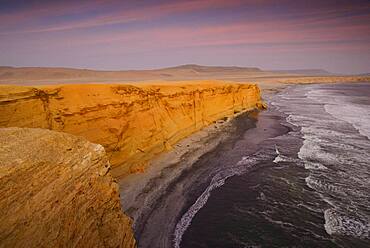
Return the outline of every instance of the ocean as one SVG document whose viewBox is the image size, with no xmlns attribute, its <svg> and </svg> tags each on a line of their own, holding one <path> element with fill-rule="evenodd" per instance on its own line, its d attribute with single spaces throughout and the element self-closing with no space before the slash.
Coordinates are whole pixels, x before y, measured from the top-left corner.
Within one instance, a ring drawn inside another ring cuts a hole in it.
<svg viewBox="0 0 370 248">
<path fill-rule="evenodd" d="M 289 131 L 262 141 L 254 154 L 248 153 L 237 162 L 235 166 L 212 178 L 211 183 L 191 207 L 183 215 L 177 225 L 177 230 L 181 230 L 180 236 L 175 230 L 175 247 L 338 247 L 370 247 L 370 84 L 344 84 L 292 86 L 282 92 L 267 99 L 270 106 L 269 110 L 259 114 L 256 127 L 251 129 L 259 129 L 258 122 L 266 118 L 282 118 L 279 124 L 286 127 Z M 243 135 L 242 139 L 250 139 L 250 135 Z M 181 231 L 184 222 L 190 222 L 185 225 L 186 229 Z M 226 157 L 234 152 L 224 153 Z M 248 141 L 244 148 L 248 150 Z"/>
<path fill-rule="evenodd" d="M 151 185 L 135 198 L 144 201 L 139 218 L 134 219 L 134 228 L 139 247 L 212 248 L 291 247 L 370 247 L 370 84 L 361 83 L 349 84 L 322 84 L 290 86 L 279 93 L 266 97 L 269 106 L 268 110 L 240 115 L 231 121 L 231 128 L 227 129 L 228 137 L 207 153 L 179 172 L 179 165 L 174 164 L 151 180 Z M 127 206 L 126 212 L 134 216 L 138 216 L 138 208 Z M 155 201 L 148 201 L 150 194 L 157 196 Z M 185 156 L 181 160 L 188 161 Z"/>
</svg>

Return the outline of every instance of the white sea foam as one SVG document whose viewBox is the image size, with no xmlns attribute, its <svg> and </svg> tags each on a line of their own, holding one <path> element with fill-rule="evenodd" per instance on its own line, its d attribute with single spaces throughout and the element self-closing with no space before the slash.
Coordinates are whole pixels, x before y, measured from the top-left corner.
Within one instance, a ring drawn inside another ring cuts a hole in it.
<svg viewBox="0 0 370 248">
<path fill-rule="evenodd" d="M 322 164 L 320 163 L 318 163 L 306 161 L 305 163 L 304 161 L 304 165 L 305 169 L 310 170 L 327 170 L 328 168 Z"/>
<path fill-rule="evenodd" d="M 281 154 L 280 154 L 276 156 L 273 161 L 274 163 L 287 162 L 297 162 L 296 159 L 292 158 L 289 157 Z"/>
<path fill-rule="evenodd" d="M 290 114 L 286 117 L 286 121 L 291 124 L 295 126 L 299 126 L 299 121 L 298 123 L 297 117 L 291 114 Z"/>
<path fill-rule="evenodd" d="M 318 208 L 312 207 L 306 204 L 302 203 L 301 203 L 296 206 L 301 207 L 303 207 L 313 212 L 320 213 L 322 213 L 322 210 Z"/>
<path fill-rule="evenodd" d="M 356 104 L 350 104 L 347 102 L 339 104 L 325 104 L 325 110 L 331 115 L 338 119 L 343 120 L 351 124 L 355 128 L 359 131 L 359 133 L 365 136 L 370 140 L 370 109 Z"/>
<path fill-rule="evenodd" d="M 370 108 L 366 105 L 356 104 L 362 102 L 355 96 L 347 96 L 320 86 L 309 86 L 310 92 L 304 95 L 298 90 L 291 92 L 302 98 L 292 101 L 282 100 L 277 102 L 284 113 L 289 115 L 286 120 L 292 124 L 299 127 L 303 137 L 303 142 L 298 155 L 305 168 L 310 171 L 309 176 L 305 178 L 307 186 L 314 190 L 322 199 L 333 208 L 325 211 L 325 231 L 331 235 L 345 235 L 363 238 L 369 238 L 370 228 L 370 217 L 368 212 L 361 210 L 368 205 L 368 172 L 370 128 Z M 277 163 L 282 161 L 282 156 L 279 151 L 276 158 Z M 366 96 L 362 96 L 366 100 Z"/>
<path fill-rule="evenodd" d="M 344 133 L 339 131 L 333 130 L 333 126 L 335 126 L 335 121 L 330 121 L 332 122 L 326 121 L 324 127 L 323 124 L 319 127 L 313 125 L 302 127 L 302 132 L 313 137 L 336 137 L 340 139 L 348 139 L 353 137 L 353 135 L 347 134 Z M 322 120 L 319 122 L 323 122 Z"/>
<path fill-rule="evenodd" d="M 330 235 L 343 235 L 352 236 L 360 238 L 369 238 L 370 231 L 370 227 L 369 220 L 365 220 L 358 216 L 354 217 L 350 217 L 338 212 L 334 209 L 328 209 L 324 211 L 325 225 L 324 225 L 326 232 Z"/>
<path fill-rule="evenodd" d="M 206 203 L 210 197 L 211 191 L 223 185 L 227 179 L 233 176 L 237 175 L 241 175 L 245 173 L 249 167 L 255 165 L 258 160 L 258 156 L 252 157 L 244 157 L 234 166 L 225 170 L 223 170 L 216 174 L 212 179 L 210 184 L 202 194 L 198 198 L 194 204 L 190 207 L 177 224 L 175 229 L 174 236 L 174 240 L 173 240 L 175 248 L 179 248 L 184 233 L 191 223 L 192 220 L 196 214 Z"/>
<path fill-rule="evenodd" d="M 266 201 L 267 199 L 264 193 L 262 192 L 260 192 L 260 194 L 258 198 L 259 199 L 263 201 Z"/>
<path fill-rule="evenodd" d="M 326 90 L 313 90 L 308 93 L 308 98 L 323 103 L 325 111 L 337 119 L 342 120 L 349 123 L 363 135 L 370 139 L 370 110 L 367 105 L 362 105 L 354 103 L 351 101 L 353 97 L 349 96 L 338 95 L 332 96 L 331 93 Z"/>
<path fill-rule="evenodd" d="M 276 146 L 275 147 L 275 153 L 278 155 L 274 158 L 273 162 L 275 163 L 284 162 L 300 162 L 296 160 L 298 159 L 291 158 L 280 153 L 280 152 Z"/>
<path fill-rule="evenodd" d="M 280 153 L 277 147 L 276 146 L 275 144 L 275 151 L 277 155 L 273 161 L 274 163 L 278 163 L 284 161 L 280 155 Z"/>
<path fill-rule="evenodd" d="M 327 152 L 323 149 L 322 148 L 320 144 L 324 143 L 324 141 L 315 136 L 311 136 L 305 134 L 303 144 L 298 153 L 298 156 L 301 160 L 306 161 L 318 161 L 322 163 L 323 164 L 334 164 L 342 162 L 340 160 L 339 162 L 339 157 L 334 154 Z"/>
<path fill-rule="evenodd" d="M 210 192 L 214 189 L 221 186 L 225 183 L 226 178 L 222 178 L 218 180 L 212 180 L 212 182 L 210 186 L 206 189 L 196 201 L 182 217 L 180 221 L 181 222 L 178 222 L 175 229 L 174 238 L 174 246 L 175 248 L 179 248 L 184 233 L 189 226 L 192 220 L 198 211 L 205 205 L 207 201 L 210 196 Z"/>
<path fill-rule="evenodd" d="M 268 216 L 269 215 L 264 215 L 264 218 L 268 221 L 274 224 L 280 225 L 281 227 L 286 228 L 294 228 L 294 225 L 292 223 L 284 222 L 279 220 L 275 220 Z"/>
<path fill-rule="evenodd" d="M 279 154 L 278 157 L 277 155 L 273 161 L 275 163 L 284 162 L 284 160 Z"/>
<path fill-rule="evenodd" d="M 310 188 L 320 192 L 328 193 L 332 193 L 343 196 L 347 196 L 348 195 L 344 192 L 346 191 L 340 187 L 316 178 L 310 175 L 311 176 L 306 177 L 305 179 L 307 186 L 311 187 Z"/>
</svg>

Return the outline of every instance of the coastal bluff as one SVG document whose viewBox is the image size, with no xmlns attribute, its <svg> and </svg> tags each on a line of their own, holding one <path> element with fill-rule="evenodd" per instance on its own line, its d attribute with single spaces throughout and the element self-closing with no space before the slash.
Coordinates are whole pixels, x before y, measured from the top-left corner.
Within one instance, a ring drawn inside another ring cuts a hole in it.
<svg viewBox="0 0 370 248">
<path fill-rule="evenodd" d="M 105 149 L 112 167 L 111 173 L 116 178 L 123 177 L 128 174 L 145 170 L 149 160 L 159 153 L 172 148 L 175 143 L 206 126 L 222 118 L 231 117 L 238 112 L 264 107 L 261 98 L 259 89 L 255 84 L 239 83 L 229 83 L 214 81 L 194 81 L 183 83 L 170 83 L 132 84 L 97 84 L 57 85 L 33 87 L 8 85 L 0 85 L 0 127 L 16 127 L 43 128 L 81 136 L 94 143 L 101 144 Z"/>
<path fill-rule="evenodd" d="M 171 148 L 175 143 L 206 126 L 219 120 L 231 117 L 241 112 L 266 107 L 261 100 L 259 88 L 254 84 L 202 81 L 202 82 L 167 84 L 138 84 L 134 85 L 114 84 L 60 85 L 31 87 L 0 85 L 0 201 L 0 247 L 122 247 L 126 248 L 137 247 L 132 228 L 132 220 L 123 212 L 120 202 L 118 186 L 115 180 L 131 173 L 143 171 L 154 156 Z"/>
<path fill-rule="evenodd" d="M 90 143 L 86 139 L 65 133 L 36 128 L 0 128 L 0 247 L 121 247 L 128 248 L 135 247 L 131 219 L 124 215 L 120 205 L 118 186 L 109 172 L 109 162 L 103 147 L 97 144 Z"/>
</svg>

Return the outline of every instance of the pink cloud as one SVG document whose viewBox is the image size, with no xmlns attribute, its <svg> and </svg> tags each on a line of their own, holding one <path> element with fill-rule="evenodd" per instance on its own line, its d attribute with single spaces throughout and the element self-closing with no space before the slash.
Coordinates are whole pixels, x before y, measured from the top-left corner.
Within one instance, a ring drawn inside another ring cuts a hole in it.
<svg viewBox="0 0 370 248">
<path fill-rule="evenodd" d="M 24 24 L 25 21 L 31 21 L 47 17 L 56 16 L 62 16 L 68 14 L 77 14 L 88 11 L 98 8 L 103 4 L 105 4 L 112 1 L 102 0 L 95 0 L 93 5 L 88 1 L 84 1 L 66 2 L 62 1 L 58 2 L 52 1 L 48 2 L 44 2 L 41 4 L 35 4 L 27 8 L 18 10 L 14 12 L 9 13 L 0 15 L 0 22 L 4 25 Z"/>
<path fill-rule="evenodd" d="M 73 43 L 77 45 L 90 45 L 120 43 L 136 47 L 142 46 L 143 47 L 147 46 L 152 47 L 164 45 L 169 47 L 198 46 L 216 46 L 237 45 L 261 43 L 262 44 L 273 44 L 299 42 L 304 43 L 331 42 L 336 42 L 346 40 L 362 40 L 366 38 L 370 39 L 369 28 L 369 24 L 361 24 L 343 23 L 339 20 L 333 23 L 329 26 L 325 25 L 309 25 L 309 22 L 304 19 L 294 22 L 285 20 L 273 21 L 267 20 L 263 22 L 242 22 L 229 24 L 207 25 L 201 25 L 195 28 L 186 26 L 169 26 L 131 31 L 123 32 L 106 32 L 85 37 L 85 39 L 77 38 Z M 334 29 L 332 25 L 336 26 Z"/>
<path fill-rule="evenodd" d="M 29 10 L 22 11 L 16 14 L 4 15 L 0 16 L 0 22 L 9 24 L 22 23 L 27 20 L 31 20 L 35 18 L 44 18 L 52 15 L 55 13 L 62 15 L 80 12 L 85 12 L 93 8 L 98 9 L 99 5 L 103 6 L 103 4 L 107 2 L 114 7 L 113 11 L 107 13 L 103 13 L 85 20 L 72 21 L 68 21 L 64 23 L 55 25 L 49 25 L 47 24 L 40 27 L 17 31 L 11 31 L 6 33 L 23 33 L 44 32 L 70 30 L 74 29 L 94 27 L 113 24 L 123 24 L 138 21 L 148 20 L 165 16 L 201 10 L 236 6 L 242 4 L 243 0 L 231 0 L 227 1 L 221 0 L 201 0 L 175 1 L 133 9 L 127 9 L 122 6 L 116 6 L 110 1 L 100 0 L 98 5 L 88 5 L 88 2 L 81 3 L 77 5 L 66 5 L 58 4 L 54 5 L 50 4 L 41 8 L 36 8 Z"/>
<path fill-rule="evenodd" d="M 45 46 L 39 50 L 47 48 L 55 50 L 66 51 L 83 51 L 89 54 L 100 54 L 104 57 L 109 55 L 114 56 L 134 56 L 135 54 L 139 57 L 145 54 L 162 51 L 164 58 L 170 54 L 179 51 L 212 51 L 218 54 L 221 50 L 230 51 L 254 51 L 275 53 L 290 52 L 295 51 L 299 53 L 305 51 L 336 51 L 340 52 L 365 50 L 369 47 L 368 43 L 361 41 L 362 37 L 359 35 L 366 31 L 366 26 L 355 28 L 349 25 L 342 27 L 336 31 L 332 32 L 324 27 L 311 28 L 307 30 L 302 30 L 300 23 L 288 25 L 281 25 L 285 22 L 271 22 L 267 21 L 262 23 L 235 23 L 232 25 L 216 25 L 218 26 L 206 25 L 200 26 L 195 29 L 187 26 L 181 27 L 162 27 L 126 32 L 119 32 L 107 31 L 103 33 L 93 33 L 77 35 L 72 34 L 56 36 L 52 36 L 45 40 L 41 39 L 44 45 L 41 44 L 39 39 L 32 44 L 25 40 L 26 47 L 35 47 Z"/>
</svg>

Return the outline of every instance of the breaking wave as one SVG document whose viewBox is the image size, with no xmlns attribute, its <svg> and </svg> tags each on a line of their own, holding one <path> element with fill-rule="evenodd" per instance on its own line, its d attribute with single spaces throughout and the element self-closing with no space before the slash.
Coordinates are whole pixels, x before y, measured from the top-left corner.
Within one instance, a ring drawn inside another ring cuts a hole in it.
<svg viewBox="0 0 370 248">
<path fill-rule="evenodd" d="M 292 158 L 284 155 L 280 153 L 280 152 L 276 146 L 275 147 L 275 153 L 278 155 L 274 158 L 273 162 L 275 163 L 286 162 L 298 162 L 297 159 Z"/>
<path fill-rule="evenodd" d="M 365 239 L 370 237 L 370 228 L 369 219 L 367 222 L 362 219 L 358 218 L 350 217 L 333 209 L 328 209 L 324 211 L 325 225 L 324 225 L 326 232 L 330 235 L 341 235 L 352 236 Z"/>
<path fill-rule="evenodd" d="M 282 97 L 283 100 L 276 103 L 284 113 L 289 116 L 285 119 L 291 124 L 301 128 L 303 143 L 298 153 L 298 157 L 309 173 L 305 180 L 307 186 L 319 194 L 323 201 L 327 202 L 332 208 L 324 210 L 325 230 L 330 235 L 343 235 L 369 239 L 370 227 L 370 216 L 363 207 L 370 203 L 366 193 L 370 186 L 368 169 L 370 142 L 370 110 L 367 97 L 358 99 L 346 91 L 343 95 L 329 88 L 323 88 L 313 86 L 308 93 L 302 94 L 298 89 L 295 93 L 301 94 L 299 99 L 293 102 L 283 101 L 287 98 Z M 276 149 L 275 164 L 287 159 Z"/>
<path fill-rule="evenodd" d="M 262 157 L 257 155 L 252 157 L 250 156 L 243 157 L 235 166 L 219 171 L 212 179 L 210 184 L 197 199 L 195 202 L 187 211 L 182 217 L 175 227 L 174 238 L 173 240 L 175 248 L 179 248 L 183 235 L 191 223 L 192 220 L 199 210 L 205 205 L 209 198 L 212 191 L 215 189 L 224 185 L 226 180 L 232 176 L 241 175 L 245 173 L 258 162 Z"/>
<path fill-rule="evenodd" d="M 338 105 L 327 104 L 326 106 L 325 104 L 325 110 L 330 114 L 336 118 L 343 120 L 351 124 L 355 128 L 359 131 L 359 133 L 365 136 L 369 139 L 370 139 L 370 115 L 368 109 L 365 108 L 354 104 L 347 106 L 349 105 L 342 105 L 338 104 Z"/>
</svg>

